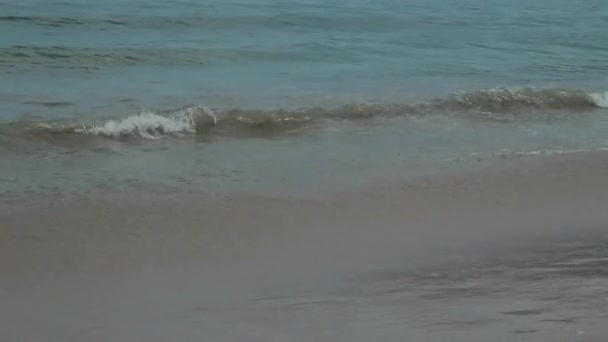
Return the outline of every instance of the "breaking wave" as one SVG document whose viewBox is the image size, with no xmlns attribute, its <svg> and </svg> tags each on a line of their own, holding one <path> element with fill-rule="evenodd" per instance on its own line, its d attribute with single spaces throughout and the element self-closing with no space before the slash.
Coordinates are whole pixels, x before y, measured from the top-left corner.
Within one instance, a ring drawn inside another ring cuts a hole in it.
<svg viewBox="0 0 608 342">
<path fill-rule="evenodd" d="M 329 120 L 361 121 L 365 119 L 434 114 L 446 114 L 489 113 L 499 117 L 503 114 L 518 117 L 524 117 L 557 112 L 577 113 L 602 108 L 608 108 L 608 92 L 589 93 L 578 90 L 524 88 L 520 89 L 496 88 L 452 95 L 447 97 L 413 104 L 383 103 L 355 103 L 333 108 L 314 107 L 295 109 L 262 110 L 244 109 L 212 109 L 202 106 L 193 106 L 162 113 L 144 112 L 122 118 L 87 122 L 81 121 L 23 122 L 0 125 L 0 135 L 35 135 L 39 136 L 76 135 L 96 136 L 117 139 L 157 139 L 165 137 L 181 137 L 191 135 L 218 134 L 273 134 L 290 132 Z"/>
<path fill-rule="evenodd" d="M 185 134 L 195 134 L 197 123 L 203 124 L 203 118 L 207 117 L 207 122 L 211 124 L 216 124 L 216 118 L 213 112 L 204 107 L 191 107 L 180 111 L 172 115 L 165 116 L 149 112 L 133 115 L 121 120 L 109 120 L 101 123 L 74 129 L 74 132 L 79 133 L 117 138 L 129 136 L 147 139 L 156 139 L 167 136 L 181 136 Z"/>
<path fill-rule="evenodd" d="M 529 110 L 590 110 L 596 108 L 603 108 L 608 107 L 608 101 L 605 100 L 608 93 L 589 93 L 579 90 L 551 89 L 543 89 L 525 88 L 521 89 L 493 88 L 493 89 L 477 91 L 453 96 L 448 99 L 446 103 L 451 103 L 458 107 L 469 110 L 471 109 L 489 112 L 497 112 Z"/>
<path fill-rule="evenodd" d="M 608 108 L 608 92 L 601 92 L 597 93 L 590 93 L 589 95 L 590 97 L 597 106 L 601 108 Z"/>
</svg>

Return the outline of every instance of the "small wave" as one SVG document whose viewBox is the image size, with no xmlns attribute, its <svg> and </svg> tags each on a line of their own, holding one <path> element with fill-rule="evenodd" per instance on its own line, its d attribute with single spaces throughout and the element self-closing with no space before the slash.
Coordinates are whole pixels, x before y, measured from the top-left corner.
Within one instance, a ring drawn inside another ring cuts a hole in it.
<svg viewBox="0 0 608 342">
<path fill-rule="evenodd" d="M 518 157 L 541 156 L 561 155 L 566 154 L 575 154 L 593 152 L 604 152 L 608 151 L 608 147 L 593 147 L 595 148 L 581 149 L 557 149 L 539 150 L 523 151 L 519 151 L 503 150 L 493 154 L 493 156 L 498 157 Z"/>
<path fill-rule="evenodd" d="M 37 25 L 44 26 L 59 27 L 69 25 L 103 24 L 124 25 L 122 21 L 106 19 L 87 18 L 77 19 L 79 18 L 62 17 L 55 17 L 33 16 L 22 16 L 10 15 L 8 16 L 0 16 L 0 21 L 11 22 L 20 22 Z"/>
<path fill-rule="evenodd" d="M 604 152 L 608 152 L 608 147 L 603 147 L 593 147 L 581 149 L 556 149 L 534 150 L 517 150 L 503 149 L 496 152 L 488 153 L 478 152 L 474 152 L 459 156 L 446 158 L 441 161 L 445 162 L 450 162 L 470 160 L 487 160 L 496 158 L 505 159 L 503 158 L 522 157 L 532 157 L 545 156 L 564 155 L 585 153 Z"/>
<path fill-rule="evenodd" d="M 47 107 L 67 107 L 72 106 L 75 104 L 73 102 L 65 101 L 54 101 L 48 100 L 50 101 L 27 101 L 22 103 L 27 104 L 40 106 Z"/>
<path fill-rule="evenodd" d="M 515 89 L 503 88 L 493 88 L 486 90 L 481 90 L 452 96 L 442 104 L 453 109 L 477 110 L 488 112 L 499 112 L 516 111 L 536 109 L 541 110 L 588 110 L 600 107 L 593 95 L 580 90 L 554 89 L 516 88 Z"/>
<path fill-rule="evenodd" d="M 492 113 L 491 118 L 500 118 L 517 119 L 564 112 L 571 114 L 602 108 L 608 108 L 608 92 L 588 93 L 578 90 L 550 89 L 517 89 L 496 88 L 464 93 L 413 104 L 383 103 L 354 103 L 334 108 L 314 107 L 294 109 L 261 110 L 247 109 L 212 109 L 202 106 L 192 106 L 166 112 L 144 112 L 117 119 L 95 121 L 63 120 L 51 122 L 24 122 L 0 125 L 0 136 L 10 127 L 12 134 L 24 133 L 39 136 L 51 136 L 75 134 L 121 139 L 158 139 L 164 137 L 178 137 L 197 134 L 242 135 L 265 135 L 284 134 L 321 123 L 325 120 L 360 121 L 368 119 L 428 115 L 456 114 L 465 115 L 480 113 Z M 483 116 L 484 120 L 489 116 Z"/>
<path fill-rule="evenodd" d="M 70 70 L 79 69 L 92 71 L 111 66 L 158 65 L 205 65 L 211 63 L 244 60 L 250 61 L 257 60 L 264 61 L 299 60 L 303 61 L 326 60 L 327 57 L 319 56 L 314 59 L 294 51 L 266 51 L 255 48 L 220 49 L 208 49 L 194 48 L 190 49 L 169 47 L 117 47 L 113 48 L 73 47 L 63 45 L 41 46 L 13 45 L 0 48 L 0 73 L 7 73 L 12 74 L 39 70 L 62 69 Z"/>
</svg>

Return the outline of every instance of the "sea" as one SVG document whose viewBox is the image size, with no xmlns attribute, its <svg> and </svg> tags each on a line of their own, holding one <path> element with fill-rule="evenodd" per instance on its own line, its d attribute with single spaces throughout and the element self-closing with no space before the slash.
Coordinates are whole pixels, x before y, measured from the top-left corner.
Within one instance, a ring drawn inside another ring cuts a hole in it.
<svg viewBox="0 0 608 342">
<path fill-rule="evenodd" d="M 461 0 L 105 0 L 0 0 L 0 258 L 0 326 L 0 341 L 577 341 L 600 341 L 606 339 L 608 238 L 604 236 L 608 139 L 608 2 L 599 0 Z M 395 227 L 400 226 L 464 227 L 459 234 L 419 229 L 401 235 Z M 517 226 L 518 237 L 500 235 L 508 225 Z M 481 234 L 501 247 L 484 242 L 471 246 Z M 536 237 L 552 224 L 550 239 Z M 464 243 L 461 249 L 450 245 L 453 239 Z"/>
</svg>

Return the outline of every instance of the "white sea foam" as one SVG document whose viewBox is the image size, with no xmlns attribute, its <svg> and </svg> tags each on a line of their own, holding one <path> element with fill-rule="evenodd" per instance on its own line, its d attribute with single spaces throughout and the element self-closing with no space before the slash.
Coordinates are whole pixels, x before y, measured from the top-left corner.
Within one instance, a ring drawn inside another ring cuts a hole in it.
<svg viewBox="0 0 608 342">
<path fill-rule="evenodd" d="M 608 108 L 608 92 L 597 92 L 593 93 L 590 93 L 589 95 L 593 102 L 598 106 L 602 108 Z"/>
<path fill-rule="evenodd" d="M 120 120 L 109 120 L 96 125 L 75 129 L 76 132 L 117 138 L 122 137 L 136 137 L 146 139 L 158 139 L 167 136 L 180 136 L 188 134 L 194 134 L 198 125 L 213 124 L 217 124 L 217 119 L 214 113 L 210 110 L 204 107 L 190 107 L 167 116 L 158 114 L 151 112 L 144 112 L 136 115 L 132 115 Z"/>
</svg>

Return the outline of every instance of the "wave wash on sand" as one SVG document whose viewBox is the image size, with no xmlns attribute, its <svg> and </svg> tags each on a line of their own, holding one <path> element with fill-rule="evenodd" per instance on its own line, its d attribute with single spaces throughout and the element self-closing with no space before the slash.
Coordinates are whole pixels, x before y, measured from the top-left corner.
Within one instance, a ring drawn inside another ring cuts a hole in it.
<svg viewBox="0 0 608 342">
<path fill-rule="evenodd" d="M 471 172 L 447 174 L 315 197 L 266 197 L 253 194 L 236 194 L 220 197 L 186 193 L 94 194 L 59 198 L 51 205 L 37 204 L 0 217 L 0 274 L 2 279 L 0 329 L 6 337 L 33 340 L 125 341 L 210 338 L 215 341 L 252 341 L 271 337 L 295 341 L 352 341 L 420 339 L 469 341 L 476 336 L 507 340 L 524 336 L 540 340 L 573 341 L 605 335 L 606 304 L 600 301 L 606 278 L 600 271 L 607 254 L 596 236 L 606 236 L 608 192 L 608 155 L 604 153 L 582 153 L 545 157 Z M 23 329 L 19 322 L 35 322 L 36 329 Z M 560 248 L 551 247 L 552 240 L 561 243 Z"/>
</svg>

